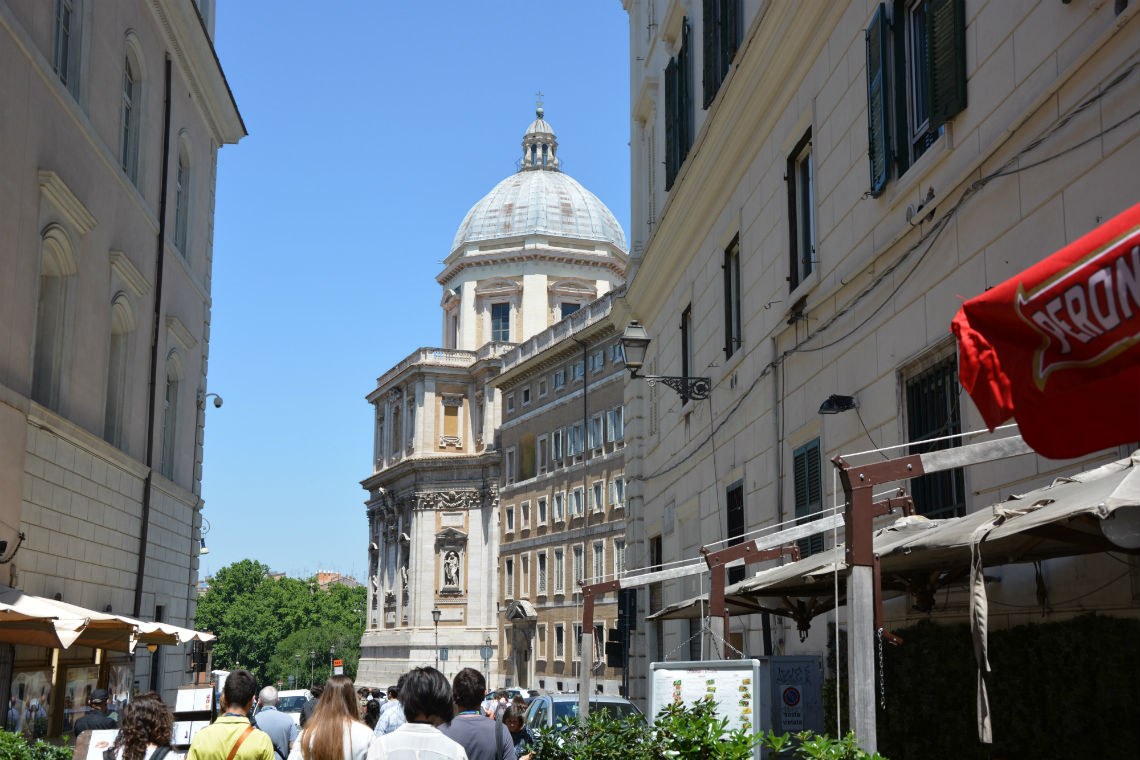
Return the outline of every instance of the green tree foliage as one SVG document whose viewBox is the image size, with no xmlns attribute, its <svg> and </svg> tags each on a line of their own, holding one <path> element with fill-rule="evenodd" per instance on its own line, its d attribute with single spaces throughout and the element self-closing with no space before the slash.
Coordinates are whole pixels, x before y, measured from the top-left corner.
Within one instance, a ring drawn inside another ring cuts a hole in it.
<svg viewBox="0 0 1140 760">
<path fill-rule="evenodd" d="M 257 561 L 246 559 L 222 568 L 212 579 L 209 590 L 198 599 L 196 628 L 213 632 L 218 638 L 213 647 L 213 666 L 219 669 L 246 668 L 254 674 L 260 684 L 287 683 L 296 670 L 300 686 L 308 686 L 311 669 L 317 682 L 323 682 L 331 673 L 329 647 L 335 647 L 336 657 L 344 660 L 346 676 L 355 677 L 363 628 L 360 611 L 366 607 L 366 589 L 337 585 L 321 591 L 314 579 L 268 578 L 269 567 Z"/>
<path fill-rule="evenodd" d="M 39 740 L 33 741 L 19 734 L 0 730 L 0 757 L 4 760 L 71 760 L 73 755 L 71 747 L 51 745 Z"/>
</svg>

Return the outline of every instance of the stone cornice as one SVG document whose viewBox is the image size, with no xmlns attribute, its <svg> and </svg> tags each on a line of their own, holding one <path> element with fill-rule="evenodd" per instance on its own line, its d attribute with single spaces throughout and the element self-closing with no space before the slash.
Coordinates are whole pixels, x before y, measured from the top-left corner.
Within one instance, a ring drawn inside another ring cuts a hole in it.
<svg viewBox="0 0 1140 760">
<path fill-rule="evenodd" d="M 150 284 L 123 251 L 111 250 L 109 256 L 111 271 L 122 280 L 136 297 L 141 297 L 149 291 Z"/>
<path fill-rule="evenodd" d="M 41 193 L 61 215 L 72 228 L 77 235 L 81 236 L 92 230 L 97 225 L 98 221 L 70 189 L 57 172 L 49 170 L 39 170 L 38 175 L 38 180 Z"/>
<path fill-rule="evenodd" d="M 456 471 L 468 468 L 473 471 L 484 467 L 497 466 L 500 460 L 500 453 L 497 449 L 477 454 L 446 454 L 412 455 L 370 476 L 359 482 L 365 490 L 370 491 L 377 487 L 396 480 L 413 471 L 446 470 Z M 497 481 L 497 472 L 487 471 L 486 476 Z"/>
<path fill-rule="evenodd" d="M 469 268 L 507 263 L 539 262 L 562 263 L 611 270 L 618 278 L 624 278 L 628 256 L 617 248 L 605 243 L 598 243 L 600 250 L 587 251 L 558 247 L 556 242 L 551 242 L 549 248 L 533 246 L 520 241 L 518 246 L 508 249 L 457 255 L 445 263 L 445 269 L 435 278 L 439 284 L 445 286 L 461 272 Z"/>
<path fill-rule="evenodd" d="M 176 315 L 168 315 L 166 318 L 166 324 L 168 332 L 174 337 L 184 350 L 189 351 L 196 345 L 198 341 Z"/>
</svg>

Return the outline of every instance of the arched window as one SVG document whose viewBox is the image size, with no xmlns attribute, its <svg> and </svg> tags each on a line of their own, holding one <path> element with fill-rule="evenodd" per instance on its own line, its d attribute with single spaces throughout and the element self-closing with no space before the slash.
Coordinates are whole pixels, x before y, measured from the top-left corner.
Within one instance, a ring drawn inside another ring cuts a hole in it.
<svg viewBox="0 0 1140 760">
<path fill-rule="evenodd" d="M 121 103 L 120 165 L 133 183 L 138 183 L 139 141 L 139 126 L 141 115 L 141 97 L 143 74 L 138 53 L 132 41 L 129 37 L 124 56 Z"/>
<path fill-rule="evenodd" d="M 59 225 L 50 225 L 43 233 L 41 244 L 41 263 L 32 372 L 32 398 L 42 405 L 56 410 L 60 410 L 60 396 L 70 331 L 71 290 L 78 270 L 70 238 Z"/>
<path fill-rule="evenodd" d="M 119 448 L 123 448 L 129 338 L 135 327 L 134 315 L 125 293 L 118 293 L 111 303 L 109 351 L 108 355 L 105 412 L 104 437 L 106 441 Z"/>
<path fill-rule="evenodd" d="M 163 407 L 162 447 L 159 471 L 167 478 L 173 480 L 176 473 L 175 463 L 177 443 L 179 408 L 179 400 L 182 377 L 182 368 L 176 353 L 172 351 L 168 356 L 166 364 L 166 380 Z"/>
<path fill-rule="evenodd" d="M 189 259 L 188 238 L 190 194 L 192 174 L 189 152 L 184 140 L 180 140 L 177 161 L 176 185 L 175 224 L 174 244 L 183 255 Z"/>
</svg>

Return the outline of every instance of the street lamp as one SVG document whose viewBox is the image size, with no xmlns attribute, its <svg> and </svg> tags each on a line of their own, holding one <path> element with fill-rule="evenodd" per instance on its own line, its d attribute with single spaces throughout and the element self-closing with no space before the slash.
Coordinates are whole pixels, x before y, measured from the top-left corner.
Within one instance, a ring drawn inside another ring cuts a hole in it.
<svg viewBox="0 0 1140 760">
<path fill-rule="evenodd" d="M 315 659 L 315 650 L 311 650 L 310 653 L 311 668 L 311 672 L 310 687 L 314 685 L 315 681 L 314 677 Z"/>
<path fill-rule="evenodd" d="M 620 340 L 623 351 L 623 359 L 625 367 L 630 373 L 631 378 L 643 378 L 651 387 L 659 382 L 671 388 L 678 393 L 683 401 L 708 399 L 711 389 L 711 377 L 671 376 L 658 376 L 642 375 L 638 372 L 643 366 L 648 346 L 651 340 L 643 325 L 633 319 L 627 326 Z"/>
<path fill-rule="evenodd" d="M 363 606 L 358 605 L 356 609 L 358 616 L 359 624 L 363 627 Z"/>
<path fill-rule="evenodd" d="M 294 681 L 295 685 L 299 680 L 298 672 L 299 670 L 299 664 L 301 655 L 298 651 L 295 655 L 295 660 Z"/>
<path fill-rule="evenodd" d="M 330 679 L 334 672 L 334 668 L 333 663 L 335 655 L 335 645 L 330 645 L 329 651 L 330 659 Z"/>
<path fill-rule="evenodd" d="M 438 608 L 433 608 L 431 611 L 435 632 L 435 667 L 438 671 L 439 661 L 438 629 L 438 625 L 441 615 L 441 610 Z"/>
</svg>

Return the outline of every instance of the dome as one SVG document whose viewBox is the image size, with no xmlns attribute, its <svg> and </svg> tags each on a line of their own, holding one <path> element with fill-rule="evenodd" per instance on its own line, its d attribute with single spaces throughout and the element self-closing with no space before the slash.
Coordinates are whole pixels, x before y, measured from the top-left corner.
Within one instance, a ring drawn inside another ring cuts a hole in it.
<svg viewBox="0 0 1140 760">
<path fill-rule="evenodd" d="M 453 253 L 466 245 L 477 242 L 539 234 L 608 243 L 626 252 L 626 242 L 623 230 L 611 211 L 592 193 L 562 171 L 557 156 L 558 142 L 541 106 L 523 137 L 523 157 L 519 171 L 503 180 L 470 209 L 457 231 L 451 247 Z"/>
</svg>

